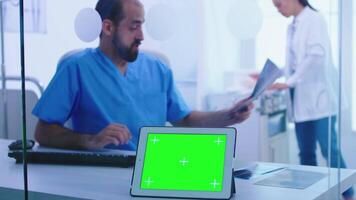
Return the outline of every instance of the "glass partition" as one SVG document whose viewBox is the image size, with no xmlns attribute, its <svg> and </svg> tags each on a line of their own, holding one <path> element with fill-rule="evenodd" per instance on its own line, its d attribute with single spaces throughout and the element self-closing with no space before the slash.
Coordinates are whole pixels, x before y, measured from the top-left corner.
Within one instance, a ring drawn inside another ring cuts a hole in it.
<svg viewBox="0 0 356 200">
<path fill-rule="evenodd" d="M 8 146 L 15 141 L 20 141 L 14 145 L 10 146 L 13 148 L 22 148 L 21 144 L 23 129 L 22 110 L 21 71 L 20 35 L 19 16 L 19 1 L 0 1 L 0 79 L 1 83 L 0 100 L 0 150 L 1 154 L 0 161 L 0 197 L 4 199 L 22 199 L 25 197 L 24 188 L 28 186 L 25 180 L 27 169 L 22 163 L 22 158 L 20 163 L 16 164 L 14 159 L 9 158 L 11 152 Z M 31 117 L 30 113 L 27 117 Z"/>
<path fill-rule="evenodd" d="M 327 166 L 332 167 L 328 173 L 329 180 L 334 180 L 339 176 L 338 171 L 333 168 L 346 167 L 354 169 L 353 159 L 350 153 L 351 144 L 355 142 L 349 127 L 354 127 L 355 123 L 351 121 L 351 116 L 349 104 L 346 102 L 351 102 L 351 105 L 355 105 L 354 94 L 348 86 L 350 84 L 354 88 L 354 80 L 351 75 L 355 69 L 351 66 L 355 59 L 351 50 L 350 41 L 354 41 L 350 33 L 352 24 L 351 16 L 354 18 L 355 11 L 351 11 L 353 1 L 340 1 L 336 0 L 324 1 L 312 0 L 308 2 L 323 15 L 326 21 L 328 36 L 331 43 L 331 65 L 335 66 L 334 72 L 325 77 L 334 83 L 335 100 L 338 99 L 337 111 L 334 112 L 335 119 L 331 118 L 326 122 L 329 126 L 324 128 L 324 139 L 319 138 L 316 144 L 316 163 L 320 166 Z M 287 24 L 292 23 L 292 19 L 283 20 L 270 1 L 259 1 L 264 13 L 264 24 L 260 32 L 256 38 L 256 50 L 257 68 L 260 68 L 263 64 L 265 57 L 268 56 L 280 66 L 284 65 L 286 53 L 283 50 L 286 45 L 286 30 Z M 300 155 L 305 147 L 300 147 L 296 144 L 302 145 L 297 140 L 294 126 L 288 126 L 290 133 L 289 146 L 283 149 L 289 150 L 288 162 L 298 164 L 303 161 L 300 160 Z M 341 192 L 347 190 L 343 197 L 347 197 L 352 191 L 345 188 L 344 184 L 339 184 Z M 339 199 L 340 195 L 335 192 L 334 199 Z M 342 2 L 343 7 L 341 13 L 339 5 Z M 342 29 L 340 29 L 340 19 L 343 24 Z M 341 151 L 338 151 L 340 143 L 341 140 Z M 324 140 L 324 149 L 323 145 L 320 140 Z M 330 128 L 330 121 L 334 124 Z M 320 101 L 317 106 L 322 106 Z M 340 82 L 343 82 L 340 88 Z M 342 97 L 339 96 L 341 91 Z M 342 87 L 342 91 L 338 90 Z"/>
<path fill-rule="evenodd" d="M 353 79 L 352 77 L 352 128 L 354 133 L 356 133 L 356 77 L 356 57 L 354 56 L 353 55 L 353 60 L 352 75 Z M 356 35 L 356 3 L 355 1 L 351 1 L 353 2 L 353 24 L 353 54 L 355 54 L 356 50 L 356 39 L 355 41 Z"/>
<path fill-rule="evenodd" d="M 281 68 L 285 67 L 286 57 L 286 47 L 288 47 L 287 42 L 287 28 L 289 24 L 292 24 L 293 17 L 286 18 L 281 15 L 271 1 L 257 1 L 262 9 L 264 18 L 263 19 L 263 25 L 259 33 L 256 38 L 256 68 L 261 70 L 266 58 L 269 58 L 275 62 Z M 339 21 L 338 12 L 338 0 L 323 1 L 319 1 L 309 1 L 312 6 L 319 12 L 322 14 L 326 22 L 328 35 L 331 45 L 331 65 L 335 66 L 332 68 L 337 68 L 339 57 L 338 44 L 339 39 L 338 30 Z M 284 159 L 276 159 L 275 162 L 282 162 L 298 164 L 300 163 L 300 158 L 299 154 L 302 149 L 299 148 L 297 140 L 294 127 L 294 123 L 287 123 L 288 127 L 285 132 L 287 132 L 284 143 L 278 143 L 278 145 L 273 145 L 269 148 L 277 157 L 284 153 L 275 153 L 278 152 L 285 152 Z M 326 166 L 327 164 L 321 153 L 319 144 L 315 143 L 317 158 L 317 163 L 322 166 Z M 335 80 L 334 83 L 335 87 L 334 92 L 336 92 L 337 82 L 335 82 L 338 78 L 336 73 L 330 74 L 329 72 L 327 79 Z M 274 95 L 280 95 L 284 101 L 280 102 L 276 100 L 277 104 L 286 104 L 286 100 L 289 96 L 284 93 L 278 94 L 278 93 Z M 305 102 L 300 106 L 304 107 Z M 270 107 L 277 107 L 271 104 Z M 272 101 L 273 97 L 269 100 Z M 286 108 L 287 104 L 283 107 Z M 325 137 L 328 137 L 326 133 Z M 281 138 L 279 141 L 283 141 Z"/>
<path fill-rule="evenodd" d="M 355 90 L 356 86 L 355 82 L 356 72 L 355 74 L 356 60 L 355 55 L 356 45 L 355 41 L 356 35 L 356 17 L 355 13 L 356 9 L 356 1 L 341 1 L 343 5 L 342 9 L 343 17 L 342 37 L 343 44 L 341 58 L 343 58 L 343 68 L 342 81 L 343 85 L 342 90 L 344 93 L 342 97 L 341 109 L 341 113 L 343 117 L 343 121 L 340 128 L 342 130 L 340 135 L 341 139 L 341 148 L 343 157 L 349 169 L 356 169 L 356 163 L 355 157 L 353 151 L 356 140 L 355 132 L 355 122 L 356 117 L 355 112 L 356 105 Z M 341 181 L 340 185 L 341 191 L 344 187 L 344 186 Z M 354 181 L 352 185 L 355 185 Z"/>
<path fill-rule="evenodd" d="M 111 124 L 116 118 L 126 123 L 126 119 L 135 121 L 134 126 L 127 122 L 128 129 L 136 135 L 123 149 L 134 151 L 138 135 L 137 126 L 157 126 L 165 124 L 153 118 L 140 118 L 161 109 L 163 103 L 157 106 L 157 102 L 163 94 L 149 82 L 144 85 L 134 85 L 141 81 L 137 77 L 147 69 L 140 65 L 131 64 L 124 73 L 116 68 L 116 60 L 112 60 L 111 54 L 136 48 L 135 43 L 124 50 L 119 48 L 123 43 L 119 37 L 122 33 L 110 22 L 105 21 L 105 34 L 118 34 L 99 49 L 100 36 L 95 34 L 97 20 L 91 11 L 84 8 L 94 8 L 98 0 L 64 0 L 60 1 L 28 0 L 25 4 L 25 37 L 27 138 L 36 140 L 35 150 L 60 152 L 84 156 L 90 149 L 90 155 L 100 157 L 105 150 L 97 150 L 92 138 L 104 132 L 105 127 L 101 124 Z M 151 0 L 141 0 L 145 10 L 145 23 L 132 26 L 127 31 L 131 33 L 137 32 L 136 37 L 143 39 L 140 51 L 158 59 L 161 65 L 167 65 L 168 77 L 174 77 L 175 86 L 190 109 L 211 112 L 229 108 L 251 92 L 256 82 L 251 76 L 262 69 L 268 57 L 279 67 L 285 66 L 288 43 L 287 30 L 293 19 L 283 17 L 271 1 L 259 0 L 200 0 L 196 1 L 186 0 L 173 1 Z M 314 196 L 322 198 L 323 193 L 338 199 L 341 193 L 352 180 L 341 178 L 337 185 L 337 179 L 340 172 L 335 169 L 339 158 L 344 159 L 348 168 L 356 168 L 351 150 L 355 139 L 355 95 L 346 94 L 351 101 L 349 119 L 342 117 L 340 123 L 339 110 L 324 116 L 315 126 L 323 126 L 311 148 L 315 148 L 316 157 L 304 162 L 301 154 L 309 146 L 301 143 L 309 141 L 308 135 L 302 138 L 295 133 L 298 128 L 305 130 L 314 128 L 305 124 L 301 125 L 289 120 L 289 100 L 296 90 L 285 89 L 281 90 L 268 90 L 255 101 L 255 108 L 247 121 L 233 125 L 238 131 L 235 166 L 255 172 L 249 187 L 257 187 L 266 178 L 283 174 L 293 178 L 303 171 L 306 179 L 315 180 L 312 184 L 318 184 L 317 188 L 306 187 Z M 79 156 L 64 164 L 32 164 L 28 166 L 30 199 L 129 199 L 132 167 L 100 166 L 86 162 Z M 20 51 L 18 21 L 18 1 L 0 1 L 3 10 L 1 38 L 2 77 L 1 124 L 1 149 L 7 154 L 6 144 L 13 140 L 21 139 L 21 96 Z M 340 16 L 338 0 L 310 0 L 310 4 L 324 16 L 330 44 L 330 65 L 335 72 L 327 74 L 326 79 L 333 81 L 334 97 L 338 97 L 339 80 L 340 64 L 349 59 L 356 63 L 354 55 L 347 58 L 340 56 Z M 1 162 L 7 163 L 8 180 L 16 174 L 15 187 L 21 191 L 23 187 L 22 166 L 3 154 Z M 111 94 L 128 95 L 127 91 L 116 90 L 122 85 L 143 92 L 126 102 Z M 16 191 L 5 189 L 0 184 L 0 196 L 22 198 Z M 135 101 L 147 106 L 147 111 L 135 110 L 141 114 L 131 118 Z M 352 85 L 352 94 L 356 93 L 355 78 L 349 77 L 345 82 Z M 33 111 L 39 99 L 44 96 L 52 101 L 41 104 Z M 115 144 L 118 139 L 109 134 L 106 139 Z M 106 51 L 106 45 L 114 45 L 117 51 Z M 316 106 L 322 106 L 331 99 L 317 101 Z M 354 2 L 352 14 L 354 27 L 356 7 Z M 109 5 L 101 8 L 104 13 L 113 7 Z M 134 161 L 131 156 L 125 160 L 132 166 Z M 356 76 L 355 67 L 349 70 L 352 77 Z M 87 135 L 78 138 L 72 131 Z M 100 109 L 108 109 L 112 113 L 100 113 Z M 108 121 L 100 121 L 100 115 L 105 115 Z M 353 133 L 345 131 L 348 126 L 352 127 Z M 143 81 L 151 80 L 153 76 L 146 76 Z M 111 161 L 120 162 L 117 157 L 113 156 Z M 106 65 L 101 71 L 94 67 Z M 140 71 L 134 72 L 134 67 L 142 67 Z M 341 139 L 341 154 L 337 149 Z M 280 78 L 277 82 L 284 82 L 287 78 Z M 356 43 L 354 39 L 352 45 L 355 50 Z M 304 164 L 318 167 L 298 166 Z M 164 116 L 173 120 L 175 116 Z M 241 185 L 241 179 L 236 179 L 237 183 Z M 114 81 L 116 85 L 106 86 Z M 51 160 L 51 154 L 45 158 Z M 256 199 L 262 196 L 256 193 Z M 318 49 L 313 49 L 318 56 Z M 40 123 L 35 115 L 41 118 Z M 343 106 L 335 105 L 337 109 Z"/>
</svg>

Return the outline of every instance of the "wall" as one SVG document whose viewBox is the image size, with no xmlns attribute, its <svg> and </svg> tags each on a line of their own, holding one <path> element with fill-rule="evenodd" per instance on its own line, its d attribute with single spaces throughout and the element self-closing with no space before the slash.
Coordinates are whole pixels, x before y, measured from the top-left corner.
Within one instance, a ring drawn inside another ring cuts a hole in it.
<svg viewBox="0 0 356 200">
<path fill-rule="evenodd" d="M 56 69 L 56 65 L 61 55 L 73 49 L 97 46 L 95 42 L 88 44 L 82 42 L 75 36 L 74 29 L 74 19 L 79 10 L 85 7 L 93 7 L 96 1 L 94 0 L 77 0 L 73 1 L 69 0 L 53 1 L 46 1 L 46 3 L 47 31 L 45 34 L 31 33 L 25 33 L 25 47 L 26 69 L 26 76 L 32 76 L 38 78 L 41 83 L 45 86 L 48 84 Z M 5 54 L 7 75 L 20 75 L 20 53 L 19 34 L 11 32 L 12 33 L 7 32 L 5 35 Z"/>
<path fill-rule="evenodd" d="M 162 1 L 152 0 L 142 0 L 146 10 L 146 17 L 151 19 L 144 25 L 145 40 L 141 48 L 157 50 L 167 55 L 171 62 L 177 84 L 191 107 L 195 109 L 196 103 L 197 48 L 198 41 L 197 26 L 197 14 L 196 12 L 198 3 L 187 0 L 176 1 L 166 4 Z M 43 34 L 35 33 L 26 33 L 25 40 L 26 76 L 36 77 L 46 87 L 54 74 L 56 69 L 56 65 L 60 57 L 65 53 L 74 49 L 92 47 L 97 47 L 98 40 L 91 43 L 85 43 L 80 41 L 75 34 L 74 29 L 74 21 L 75 17 L 80 10 L 85 7 L 94 7 L 97 1 L 95 0 L 64 0 L 58 1 L 46 1 L 47 32 Z M 20 53 L 19 33 L 5 32 L 5 49 L 6 71 L 6 75 L 20 75 Z M 166 31 L 173 28 L 172 32 L 165 35 L 157 35 L 160 36 L 170 36 L 167 38 L 151 37 L 157 36 L 156 32 L 148 32 L 147 28 L 156 28 L 158 23 L 160 28 L 158 32 Z M 169 23 L 175 25 L 172 27 L 162 26 L 160 19 L 169 19 Z M 9 83 L 9 87 L 19 87 L 19 84 Z M 30 84 L 28 84 L 29 89 L 34 87 Z M 163 9 L 163 12 L 156 12 Z M 170 16 L 160 16 L 165 14 Z"/>
</svg>

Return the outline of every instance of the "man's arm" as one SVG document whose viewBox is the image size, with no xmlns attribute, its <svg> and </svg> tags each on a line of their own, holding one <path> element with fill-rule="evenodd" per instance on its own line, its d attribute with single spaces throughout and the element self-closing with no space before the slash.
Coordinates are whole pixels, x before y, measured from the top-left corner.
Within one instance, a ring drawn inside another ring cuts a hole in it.
<svg viewBox="0 0 356 200">
<path fill-rule="evenodd" d="M 36 127 L 35 134 L 35 138 L 40 144 L 40 145 L 59 148 L 72 149 L 100 149 L 109 144 L 116 144 L 114 145 L 126 144 L 131 139 L 131 135 L 129 131 L 126 126 L 118 124 L 111 124 L 109 125 L 97 134 L 94 135 L 90 134 L 77 133 L 69 129 L 64 127 L 57 124 L 50 124 L 43 121 L 39 120 Z"/>
<path fill-rule="evenodd" d="M 206 112 L 194 111 L 192 112 L 186 117 L 182 120 L 172 124 L 175 126 L 198 127 L 223 127 L 231 125 L 245 121 L 250 115 L 253 108 L 254 107 L 252 103 L 248 103 L 244 109 L 236 109 L 239 108 L 243 103 L 244 105 L 244 101 L 240 101 L 232 107 L 228 109 L 214 112 Z"/>
</svg>

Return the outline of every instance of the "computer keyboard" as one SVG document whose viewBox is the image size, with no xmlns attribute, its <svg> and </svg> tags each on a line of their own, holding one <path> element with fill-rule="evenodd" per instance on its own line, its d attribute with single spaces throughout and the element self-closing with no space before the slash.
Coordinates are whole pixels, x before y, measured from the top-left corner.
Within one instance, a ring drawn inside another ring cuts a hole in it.
<svg viewBox="0 0 356 200">
<path fill-rule="evenodd" d="M 27 153 L 27 162 L 30 163 L 56 164 L 71 165 L 87 165 L 104 166 L 123 167 L 127 168 L 133 166 L 135 163 L 136 155 L 130 155 L 114 153 L 102 152 L 92 152 L 80 151 L 82 152 L 76 151 L 71 152 L 61 151 L 40 151 L 28 150 Z M 23 155 L 21 149 L 16 151 L 9 151 L 8 156 L 9 157 L 16 159 L 16 163 L 23 163 Z"/>
</svg>

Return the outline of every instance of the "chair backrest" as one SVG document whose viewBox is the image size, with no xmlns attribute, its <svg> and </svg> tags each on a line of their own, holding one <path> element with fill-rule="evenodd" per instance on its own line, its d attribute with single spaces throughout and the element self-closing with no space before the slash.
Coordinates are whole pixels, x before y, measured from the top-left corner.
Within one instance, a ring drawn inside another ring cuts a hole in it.
<svg viewBox="0 0 356 200">
<path fill-rule="evenodd" d="M 10 139 L 22 139 L 22 132 L 23 128 L 22 121 L 22 94 L 20 89 L 6 89 L 6 107 L 4 107 L 3 94 L 3 90 L 0 90 L 0 119 L 2 126 L 0 127 L 5 127 L 5 121 L 7 121 L 7 132 L 4 134 L 2 129 L 0 137 Z M 27 135 L 27 139 L 34 139 L 34 133 L 37 122 L 37 118 L 31 114 L 32 111 L 38 100 L 38 96 L 34 91 L 30 90 L 26 90 L 26 113 Z M 5 112 L 4 108 L 8 111 Z"/>
<path fill-rule="evenodd" d="M 168 57 L 164 54 L 160 52 L 154 50 L 148 49 L 143 49 L 142 52 L 149 54 L 157 58 L 169 67 L 170 67 L 170 62 Z"/>
<path fill-rule="evenodd" d="M 57 64 L 58 64 L 68 57 L 72 55 L 81 51 L 83 51 L 83 49 L 75 49 L 70 51 L 69 51 L 62 55 L 59 60 Z"/>
</svg>

